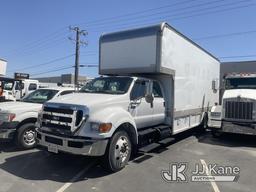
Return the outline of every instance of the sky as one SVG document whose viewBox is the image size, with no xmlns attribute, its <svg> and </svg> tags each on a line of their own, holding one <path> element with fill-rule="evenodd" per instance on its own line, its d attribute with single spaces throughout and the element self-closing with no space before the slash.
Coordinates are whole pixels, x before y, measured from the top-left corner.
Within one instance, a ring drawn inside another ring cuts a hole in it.
<svg viewBox="0 0 256 192">
<path fill-rule="evenodd" d="M 14 72 L 20 72 L 29 73 L 31 78 L 36 77 L 54 76 L 67 73 L 74 73 L 74 67 L 75 59 L 74 55 L 75 51 L 75 43 L 68 38 L 75 38 L 75 33 L 69 30 L 69 26 L 73 27 L 78 26 L 79 28 L 88 32 L 86 36 L 80 38 L 88 44 L 80 47 L 80 64 L 89 65 L 93 65 L 93 67 L 86 67 L 80 68 L 80 75 L 94 77 L 98 75 L 98 69 L 96 65 L 98 64 L 98 41 L 101 34 L 104 33 L 145 26 L 159 23 L 165 21 L 182 33 L 197 43 L 222 61 L 233 61 L 256 60 L 256 0 L 130 0 L 128 1 L 120 0 L 22 0 L 0 0 L 0 58 L 8 60 L 7 75 L 13 77 Z"/>
</svg>

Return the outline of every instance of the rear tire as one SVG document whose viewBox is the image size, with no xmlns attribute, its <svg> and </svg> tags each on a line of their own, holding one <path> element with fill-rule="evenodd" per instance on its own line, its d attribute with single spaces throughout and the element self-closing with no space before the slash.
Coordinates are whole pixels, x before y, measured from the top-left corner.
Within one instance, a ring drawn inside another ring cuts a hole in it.
<svg viewBox="0 0 256 192">
<path fill-rule="evenodd" d="M 33 123 L 29 123 L 22 125 L 17 131 L 16 140 L 16 144 L 19 148 L 24 149 L 30 149 L 35 147 L 36 146 L 35 133 L 35 124 Z"/>
<path fill-rule="evenodd" d="M 132 147 L 130 139 L 128 135 L 125 131 L 119 131 L 115 133 L 110 140 L 108 147 L 106 151 L 103 159 L 102 164 L 104 168 L 111 172 L 115 172 L 119 171 L 125 167 L 129 160 L 131 155 Z"/>
</svg>

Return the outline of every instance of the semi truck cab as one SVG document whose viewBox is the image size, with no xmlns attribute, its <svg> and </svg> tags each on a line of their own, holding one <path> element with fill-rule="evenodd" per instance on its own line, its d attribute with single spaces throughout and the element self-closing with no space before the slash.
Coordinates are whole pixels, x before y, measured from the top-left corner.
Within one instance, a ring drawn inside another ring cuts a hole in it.
<svg viewBox="0 0 256 192">
<path fill-rule="evenodd" d="M 233 73 L 225 76 L 224 79 L 224 86 L 225 90 L 222 99 L 222 105 L 216 106 L 211 111 L 208 123 L 208 125 L 212 130 L 213 136 L 220 136 L 222 132 L 233 133 L 245 134 L 252 135 L 256 135 L 256 73 Z"/>
</svg>

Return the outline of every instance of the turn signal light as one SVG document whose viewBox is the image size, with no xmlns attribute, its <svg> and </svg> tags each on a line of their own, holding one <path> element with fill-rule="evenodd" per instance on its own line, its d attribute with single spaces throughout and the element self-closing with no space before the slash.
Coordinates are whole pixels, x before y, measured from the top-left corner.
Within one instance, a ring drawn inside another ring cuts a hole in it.
<svg viewBox="0 0 256 192">
<path fill-rule="evenodd" d="M 112 123 L 103 123 L 99 125 L 99 132 L 102 133 L 106 133 L 110 131 L 112 127 Z"/>
</svg>

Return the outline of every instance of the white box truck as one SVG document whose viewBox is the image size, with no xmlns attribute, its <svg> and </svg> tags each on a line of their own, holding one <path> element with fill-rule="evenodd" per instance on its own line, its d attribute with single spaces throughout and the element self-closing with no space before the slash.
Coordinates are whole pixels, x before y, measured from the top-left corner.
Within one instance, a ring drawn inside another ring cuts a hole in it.
<svg viewBox="0 0 256 192">
<path fill-rule="evenodd" d="M 100 47 L 99 72 L 102 76 L 91 81 L 81 89 L 79 93 L 54 99 L 45 103 L 38 119 L 37 134 L 38 144 L 43 148 L 53 153 L 63 152 L 91 156 L 102 156 L 103 165 L 111 171 L 117 171 L 123 168 L 129 160 L 132 151 L 138 151 L 147 152 L 172 140 L 173 135 L 200 125 L 206 118 L 206 114 L 218 100 L 218 91 L 215 85 L 219 76 L 220 62 L 209 53 L 173 28 L 166 23 L 157 25 L 102 35 L 100 39 Z"/>
</svg>

